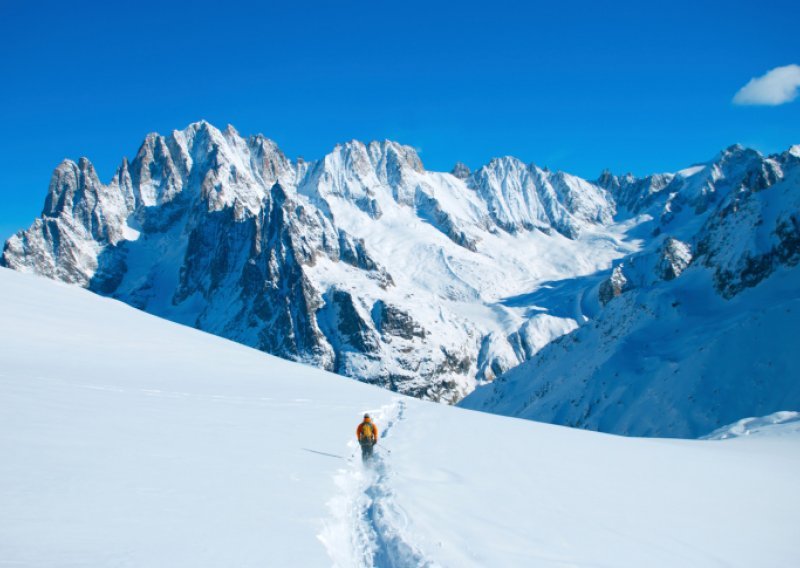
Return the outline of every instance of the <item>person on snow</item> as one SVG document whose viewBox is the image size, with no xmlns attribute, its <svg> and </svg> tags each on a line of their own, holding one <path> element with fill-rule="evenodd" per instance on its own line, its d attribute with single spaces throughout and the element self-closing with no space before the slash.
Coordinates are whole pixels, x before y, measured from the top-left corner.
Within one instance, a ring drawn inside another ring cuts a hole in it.
<svg viewBox="0 0 800 568">
<path fill-rule="evenodd" d="M 363 420 L 357 428 L 357 438 L 362 449 L 362 460 L 365 461 L 372 457 L 374 445 L 377 443 L 378 437 L 378 430 L 376 426 L 372 421 L 369 414 L 365 414 Z"/>
</svg>

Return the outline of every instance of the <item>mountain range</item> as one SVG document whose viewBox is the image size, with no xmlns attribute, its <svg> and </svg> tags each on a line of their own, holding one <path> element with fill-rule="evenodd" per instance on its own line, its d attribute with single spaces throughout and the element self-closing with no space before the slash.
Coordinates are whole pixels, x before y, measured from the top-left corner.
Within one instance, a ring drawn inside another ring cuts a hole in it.
<svg viewBox="0 0 800 568">
<path fill-rule="evenodd" d="M 604 173 L 594 182 L 508 157 L 497 158 L 473 172 L 460 163 L 449 173 L 426 171 L 415 149 L 390 141 L 340 144 L 318 161 L 290 160 L 274 142 L 260 135 L 243 138 L 230 126 L 222 132 L 203 120 L 166 136 L 149 134 L 132 161 L 124 160 L 109 184 L 101 183 L 89 159 L 62 162 L 53 174 L 41 217 L 5 244 L 1 265 L 85 287 L 156 315 L 278 355 L 421 398 L 458 403 L 473 408 L 619 433 L 696 436 L 742 418 L 799 406 L 798 365 L 791 349 L 797 319 L 797 263 L 800 258 L 800 146 L 771 157 L 734 145 L 707 162 L 676 172 L 639 178 Z M 731 349 L 755 336 L 761 342 L 731 358 Z M 726 388 L 735 404 L 719 399 Z"/>
<path fill-rule="evenodd" d="M 710 162 L 661 179 L 633 180 L 606 176 L 600 181 L 615 194 L 627 196 L 619 201 L 630 212 L 646 211 L 652 220 L 640 226 L 648 243 L 639 251 L 615 262 L 610 274 L 574 280 L 563 285 L 565 298 L 590 291 L 604 306 L 592 321 L 569 335 L 555 340 L 528 360 L 462 402 L 466 407 L 595 430 L 634 435 L 698 437 L 735 420 L 800 407 L 800 360 L 796 352 L 800 307 L 800 146 L 770 158 L 735 146 Z"/>
</svg>

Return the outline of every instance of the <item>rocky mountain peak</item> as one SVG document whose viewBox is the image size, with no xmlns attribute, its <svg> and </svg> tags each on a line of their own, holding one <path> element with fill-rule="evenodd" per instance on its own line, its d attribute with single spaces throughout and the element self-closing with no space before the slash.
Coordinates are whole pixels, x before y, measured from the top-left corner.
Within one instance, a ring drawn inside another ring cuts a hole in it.
<svg viewBox="0 0 800 568">
<path fill-rule="evenodd" d="M 408 168 L 418 173 L 424 172 L 424 168 L 421 160 L 417 152 L 414 148 L 387 140 L 380 142 L 374 141 L 370 143 L 368 147 L 370 156 L 374 166 L 378 169 L 389 167 L 400 169 Z"/>
<path fill-rule="evenodd" d="M 450 173 L 455 177 L 460 179 L 465 180 L 471 175 L 471 171 L 469 167 L 464 164 L 464 163 L 459 161 L 455 164 Z"/>
<path fill-rule="evenodd" d="M 474 173 L 469 182 L 487 203 L 491 215 L 500 227 L 510 232 L 537 230 L 548 232 L 554 229 L 568 238 L 576 238 L 584 225 L 610 221 L 614 212 L 613 200 L 602 187 L 562 172 L 546 171 L 532 164 L 528 165 L 513 157 L 495 158 Z"/>
<path fill-rule="evenodd" d="M 660 252 L 659 276 L 665 280 L 671 280 L 680 276 L 692 262 L 692 250 L 689 244 L 670 237 L 665 240 Z"/>
</svg>

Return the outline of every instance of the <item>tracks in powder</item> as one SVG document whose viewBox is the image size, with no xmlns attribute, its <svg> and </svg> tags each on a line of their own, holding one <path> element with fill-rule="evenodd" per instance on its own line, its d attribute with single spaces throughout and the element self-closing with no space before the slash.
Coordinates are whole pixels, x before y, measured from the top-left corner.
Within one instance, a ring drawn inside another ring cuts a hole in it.
<svg viewBox="0 0 800 568">
<path fill-rule="evenodd" d="M 403 510 L 396 503 L 390 484 L 391 473 L 390 452 L 385 446 L 385 441 L 392 436 L 394 426 L 404 419 L 405 404 L 401 399 L 373 413 L 379 425 L 383 425 L 379 442 L 372 460 L 366 465 L 361 464 L 360 450 L 354 452 L 348 468 L 339 472 L 335 480 L 341 492 L 328 504 L 334 517 L 319 537 L 325 545 L 335 565 L 342 568 L 354 566 L 361 568 L 387 568 L 434 567 L 410 541 L 408 530 L 409 522 Z M 350 443 L 354 450 L 358 449 L 356 443 Z"/>
</svg>

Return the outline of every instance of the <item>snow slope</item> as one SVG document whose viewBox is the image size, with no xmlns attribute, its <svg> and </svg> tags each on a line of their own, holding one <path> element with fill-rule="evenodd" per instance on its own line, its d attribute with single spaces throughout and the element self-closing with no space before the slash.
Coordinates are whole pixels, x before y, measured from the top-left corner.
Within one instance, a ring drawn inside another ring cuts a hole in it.
<svg viewBox="0 0 800 568">
<path fill-rule="evenodd" d="M 159 319 L 78 288 L 0 268 L 0 508 L 0 564 L 32 566 L 616 566 L 792 566 L 800 557 L 797 474 L 800 464 L 800 434 L 795 429 L 718 441 L 692 441 L 625 438 L 473 412 L 403 397 Z M 364 410 L 374 413 L 383 432 L 374 468 L 365 470 L 354 457 L 353 431 Z"/>
<path fill-rule="evenodd" d="M 644 293 L 631 292 L 614 299 L 605 309 L 601 317 L 545 348 L 533 361 L 512 369 L 486 388 L 479 389 L 461 403 L 466 408 L 626 435 L 697 438 L 745 416 L 761 415 L 800 407 L 800 360 L 796 353 L 796 332 L 800 315 L 800 271 L 783 269 L 758 286 L 727 300 L 714 293 L 708 273 L 695 271 Z"/>
<path fill-rule="evenodd" d="M 704 439 L 721 440 L 743 436 L 759 436 L 765 434 L 773 436 L 779 433 L 796 434 L 800 429 L 800 412 L 788 411 L 780 411 L 766 416 L 745 418 L 717 430 L 704 437 Z"/>
</svg>

